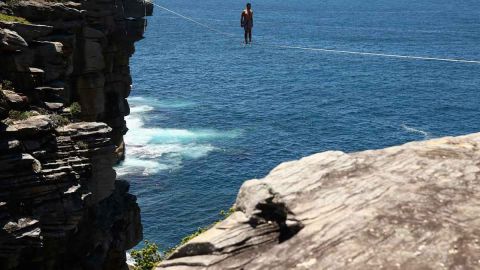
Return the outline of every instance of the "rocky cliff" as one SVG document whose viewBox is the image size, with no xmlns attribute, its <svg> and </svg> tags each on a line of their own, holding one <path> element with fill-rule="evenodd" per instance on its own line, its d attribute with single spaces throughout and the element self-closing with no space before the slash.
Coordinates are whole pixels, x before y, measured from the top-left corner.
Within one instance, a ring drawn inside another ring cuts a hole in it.
<svg viewBox="0 0 480 270">
<path fill-rule="evenodd" d="M 129 69 L 129 59 L 134 52 L 134 42 L 141 39 L 146 25 L 145 17 L 152 14 L 152 4 L 141 0 L 97 0 L 79 1 L 13 0 L 0 3 L 0 260 L 0 269 L 126 269 L 125 251 L 138 243 L 142 237 L 139 208 L 135 196 L 128 194 L 128 182 L 117 180 L 113 165 L 124 156 L 123 134 L 127 131 L 123 117 L 130 113 L 126 98 L 130 93 L 131 79 Z"/>
<path fill-rule="evenodd" d="M 235 211 L 231 216 L 179 248 L 156 269 L 368 269 L 480 269 L 480 133 L 461 137 L 452 137 L 412 143 L 387 149 L 347 154 L 340 152 L 326 152 L 277 166 L 265 179 L 248 181 L 243 184 L 236 200 Z"/>
</svg>

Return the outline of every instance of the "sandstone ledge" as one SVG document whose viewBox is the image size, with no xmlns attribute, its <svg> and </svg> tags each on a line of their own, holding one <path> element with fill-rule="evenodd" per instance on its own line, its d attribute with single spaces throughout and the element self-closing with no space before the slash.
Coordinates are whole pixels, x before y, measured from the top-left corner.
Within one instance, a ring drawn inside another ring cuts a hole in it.
<svg viewBox="0 0 480 270">
<path fill-rule="evenodd" d="M 480 263 L 480 141 L 480 133 L 459 137 L 450 137 L 420 142 L 415 142 L 391 148 L 348 154 L 341 152 L 325 152 L 298 160 L 281 164 L 262 180 L 252 180 L 245 182 L 241 188 L 235 206 L 237 211 L 228 218 L 180 248 L 156 269 L 372 269 L 480 269 Z"/>
</svg>

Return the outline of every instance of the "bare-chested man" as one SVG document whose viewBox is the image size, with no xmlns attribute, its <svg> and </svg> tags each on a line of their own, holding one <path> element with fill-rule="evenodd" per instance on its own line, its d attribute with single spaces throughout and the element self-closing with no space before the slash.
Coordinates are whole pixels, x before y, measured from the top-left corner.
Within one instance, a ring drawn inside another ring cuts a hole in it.
<svg viewBox="0 0 480 270">
<path fill-rule="evenodd" d="M 251 5 L 249 2 L 246 6 L 246 9 L 242 12 L 241 17 L 241 27 L 243 27 L 245 31 L 245 43 L 247 44 L 252 42 L 252 38 L 253 18 L 253 10 L 251 9 Z"/>
</svg>

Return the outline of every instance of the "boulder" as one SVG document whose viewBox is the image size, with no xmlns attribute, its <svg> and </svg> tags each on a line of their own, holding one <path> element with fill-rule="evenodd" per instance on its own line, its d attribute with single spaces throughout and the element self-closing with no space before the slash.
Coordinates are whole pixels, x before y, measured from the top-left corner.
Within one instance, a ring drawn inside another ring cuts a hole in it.
<svg viewBox="0 0 480 270">
<path fill-rule="evenodd" d="M 2 91 L 5 98 L 5 99 L 9 105 L 9 107 L 16 110 L 21 109 L 25 107 L 27 103 L 26 97 L 23 97 L 13 91 L 5 90 L 0 90 Z"/>
<path fill-rule="evenodd" d="M 0 52 L 2 51 L 9 52 L 18 51 L 26 48 L 28 45 L 24 38 L 23 38 L 16 32 L 8 29 L 4 29 L 0 28 Z"/>
<path fill-rule="evenodd" d="M 63 103 L 53 102 L 44 102 L 46 108 L 53 111 L 57 111 L 61 110 L 64 106 L 64 104 Z"/>
<path fill-rule="evenodd" d="M 384 149 L 347 154 L 339 151 L 325 152 L 298 160 L 281 164 L 263 179 L 247 181 L 242 185 L 234 207 L 235 211 L 231 216 L 179 248 L 156 269 L 375 269 L 477 269 L 480 260 L 479 245 L 480 207 L 480 133 L 465 136 L 444 138 L 412 143 Z"/>
<path fill-rule="evenodd" d="M 23 1 L 18 1 L 14 2 L 11 6 L 11 10 L 18 16 L 25 18 L 31 22 L 39 22 L 53 20 L 59 21 L 60 20 L 65 21 L 69 21 L 82 19 L 82 12 L 76 8 L 75 8 L 70 5 L 66 5 L 63 3 L 42 1 L 28 0 Z"/>
<path fill-rule="evenodd" d="M 7 28 L 19 34 L 26 42 L 30 42 L 37 39 L 41 37 L 47 36 L 53 32 L 53 27 L 48 25 L 28 24 L 13 22 L 0 22 L 0 27 L 3 28 Z"/>
</svg>

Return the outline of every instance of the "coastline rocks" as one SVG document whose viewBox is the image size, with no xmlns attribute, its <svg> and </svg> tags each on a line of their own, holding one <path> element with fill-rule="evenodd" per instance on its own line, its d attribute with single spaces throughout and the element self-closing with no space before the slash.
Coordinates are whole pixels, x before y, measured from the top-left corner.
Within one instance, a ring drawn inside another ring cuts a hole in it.
<svg viewBox="0 0 480 270">
<path fill-rule="evenodd" d="M 115 180 L 116 174 L 112 167 L 115 162 L 114 146 L 108 136 L 111 130 L 106 124 L 85 122 L 74 123 L 53 130 L 48 116 L 39 115 L 20 121 L 16 121 L 7 128 L 15 129 L 15 138 L 21 139 L 5 141 L 0 144 L 9 154 L 0 153 L 0 243 L 0 269 L 121 269 L 125 267 L 125 250 L 133 247 L 142 237 L 139 211 L 135 196 L 128 194 L 128 183 Z"/>
<path fill-rule="evenodd" d="M 0 10 L 27 19 L 31 24 L 0 22 L 0 53 L 5 62 L 0 68 L 1 78 L 12 81 L 19 91 L 36 100 L 41 106 L 56 109 L 58 104 L 44 104 L 43 102 L 70 104 L 78 101 L 82 107 L 82 120 L 104 122 L 113 127 L 111 138 L 118 149 L 122 147 L 123 136 L 127 130 L 124 118 L 130 112 L 126 100 L 130 93 L 131 79 L 129 67 L 129 59 L 134 52 L 134 42 L 143 38 L 146 21 L 145 16 L 150 16 L 153 11 L 153 3 L 135 0 L 119 1 L 92 1 L 56 3 L 36 0 L 14 2 L 0 6 Z M 64 100 L 39 100 L 35 88 L 52 86 L 59 81 L 63 83 L 61 96 Z"/>
<path fill-rule="evenodd" d="M 131 81 L 129 59 L 134 51 L 134 42 L 143 38 L 145 17 L 127 17 L 125 6 L 148 11 L 151 16 L 151 3 L 136 0 L 108 1 L 53 2 L 38 0 L 0 2 L 0 12 L 25 19 L 30 23 L 0 22 L 0 122 L 0 270 L 50 270 L 63 269 L 86 270 L 104 269 L 109 270 L 127 269 L 126 252 L 137 244 L 143 237 L 137 198 L 129 193 L 128 183 L 117 179 L 113 167 L 124 152 L 123 136 L 127 130 L 124 117 L 130 111 L 126 99 L 130 93 Z M 130 21 L 140 21 L 144 23 L 131 28 Z M 71 106 L 78 102 L 81 106 Z"/>
<path fill-rule="evenodd" d="M 235 212 L 225 220 L 179 248 L 156 269 L 367 269 L 477 269 L 480 258 L 479 230 L 480 200 L 480 133 L 458 137 L 450 137 L 420 142 L 415 142 L 395 147 L 348 154 L 341 152 L 325 152 L 298 160 L 281 164 L 262 180 L 251 180 L 244 183 L 239 192 L 235 206 Z"/>
</svg>

